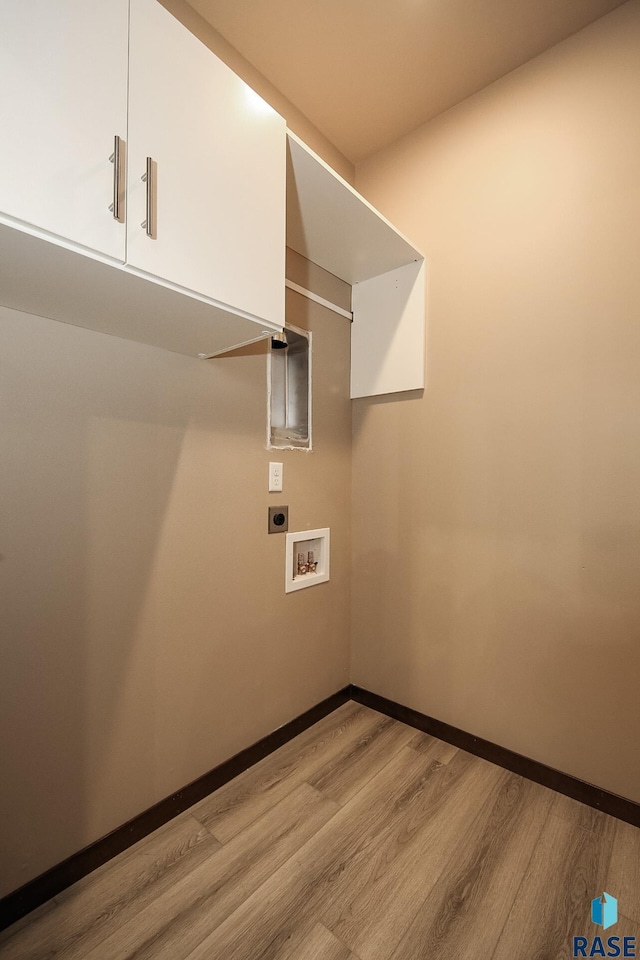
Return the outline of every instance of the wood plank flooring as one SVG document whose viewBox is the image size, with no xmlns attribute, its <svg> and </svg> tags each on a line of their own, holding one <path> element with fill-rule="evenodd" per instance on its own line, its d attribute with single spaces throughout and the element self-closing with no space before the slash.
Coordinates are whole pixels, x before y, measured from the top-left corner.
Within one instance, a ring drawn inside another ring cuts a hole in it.
<svg viewBox="0 0 640 960">
<path fill-rule="evenodd" d="M 640 831 L 351 701 L 225 786 L 0 935 L 1 960 L 395 960 L 552 960 L 572 957 L 572 937 L 603 934 L 590 921 L 590 901 L 605 890 L 619 899 L 620 922 L 603 935 L 636 936 L 640 952 Z"/>
</svg>

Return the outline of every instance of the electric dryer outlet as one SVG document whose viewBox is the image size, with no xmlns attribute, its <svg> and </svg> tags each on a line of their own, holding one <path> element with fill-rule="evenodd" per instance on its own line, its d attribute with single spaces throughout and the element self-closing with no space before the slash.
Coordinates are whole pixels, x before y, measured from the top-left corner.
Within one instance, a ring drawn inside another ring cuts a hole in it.
<svg viewBox="0 0 640 960">
<path fill-rule="evenodd" d="M 288 505 L 280 506 L 270 506 L 268 509 L 268 530 L 269 534 L 274 533 L 282 533 L 288 530 Z"/>
</svg>

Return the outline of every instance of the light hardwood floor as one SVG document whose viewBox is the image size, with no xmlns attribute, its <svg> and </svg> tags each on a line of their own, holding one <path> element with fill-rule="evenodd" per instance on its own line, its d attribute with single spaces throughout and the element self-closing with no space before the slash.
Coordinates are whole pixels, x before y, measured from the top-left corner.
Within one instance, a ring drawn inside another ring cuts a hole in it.
<svg viewBox="0 0 640 960">
<path fill-rule="evenodd" d="M 350 701 L 239 777 L 0 935 L 1 960 L 282 960 L 552 960 L 572 957 L 572 937 L 602 935 L 590 921 L 590 901 L 605 890 L 619 899 L 620 921 L 604 935 L 638 936 L 640 953 L 640 831 Z"/>
</svg>

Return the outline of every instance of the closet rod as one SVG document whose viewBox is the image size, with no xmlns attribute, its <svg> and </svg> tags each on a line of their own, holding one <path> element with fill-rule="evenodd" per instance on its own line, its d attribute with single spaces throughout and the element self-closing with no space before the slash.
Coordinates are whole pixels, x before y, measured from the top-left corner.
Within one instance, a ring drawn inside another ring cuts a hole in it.
<svg viewBox="0 0 640 960">
<path fill-rule="evenodd" d="M 353 320 L 353 316 L 352 312 L 346 310 L 299 285 L 285 278 L 285 286 L 290 289 L 334 312 L 351 321 Z"/>
</svg>

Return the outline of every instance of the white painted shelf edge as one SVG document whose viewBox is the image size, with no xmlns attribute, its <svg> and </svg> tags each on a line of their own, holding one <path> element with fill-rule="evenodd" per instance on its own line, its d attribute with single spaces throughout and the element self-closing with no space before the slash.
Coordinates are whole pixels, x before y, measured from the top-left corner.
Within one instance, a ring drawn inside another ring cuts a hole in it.
<svg viewBox="0 0 640 960">
<path fill-rule="evenodd" d="M 352 285 L 424 258 L 421 252 L 345 180 L 291 131 L 287 131 L 287 245 L 303 256 Z"/>
</svg>

